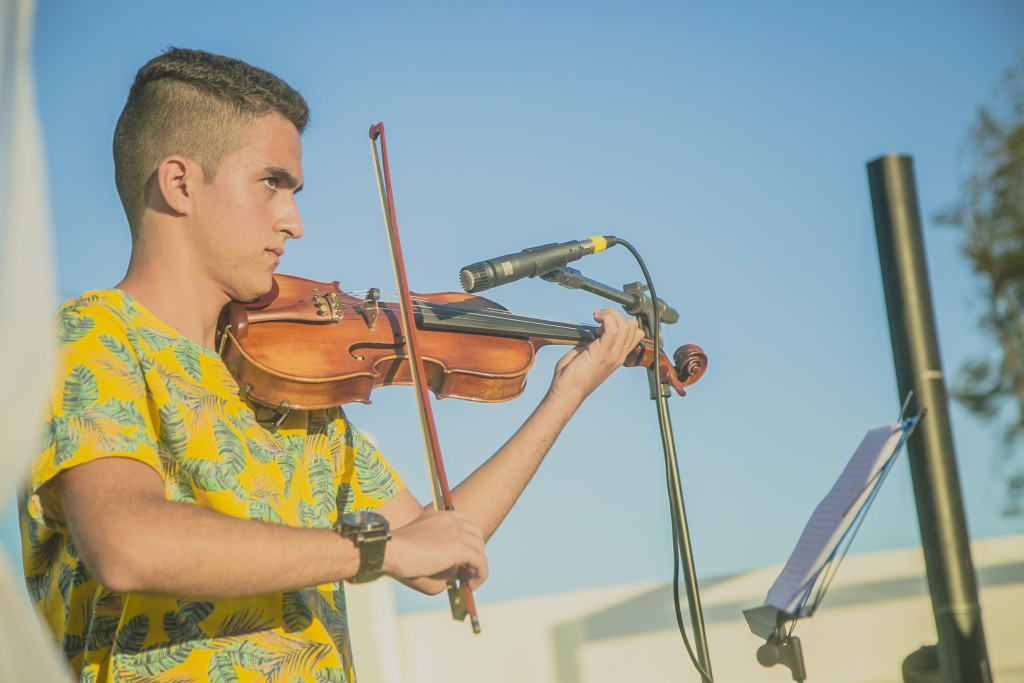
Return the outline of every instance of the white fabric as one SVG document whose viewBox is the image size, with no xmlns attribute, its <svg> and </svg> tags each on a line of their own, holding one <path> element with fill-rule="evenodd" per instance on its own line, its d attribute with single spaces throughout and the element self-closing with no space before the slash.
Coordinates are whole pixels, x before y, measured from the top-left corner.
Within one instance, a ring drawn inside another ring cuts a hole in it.
<svg viewBox="0 0 1024 683">
<path fill-rule="evenodd" d="M 0 436 L 0 510 L 7 510 L 37 438 L 39 418 L 48 390 L 52 365 L 51 314 L 54 304 L 54 279 L 44 161 L 31 68 L 31 43 L 34 0 L 0 0 Z M 52 644 L 42 637 L 26 595 L 20 570 L 13 569 L 0 553 L 0 681 L 68 681 L 68 672 Z"/>
</svg>

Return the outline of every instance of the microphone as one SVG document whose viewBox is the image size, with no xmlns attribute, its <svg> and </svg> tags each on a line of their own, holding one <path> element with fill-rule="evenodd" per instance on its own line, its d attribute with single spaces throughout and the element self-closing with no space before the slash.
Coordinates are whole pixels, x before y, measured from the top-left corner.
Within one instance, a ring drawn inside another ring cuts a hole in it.
<svg viewBox="0 0 1024 683">
<path fill-rule="evenodd" d="M 619 240 L 612 236 L 594 236 L 581 241 L 570 241 L 559 244 L 554 243 L 526 249 L 522 251 L 471 264 L 461 269 L 459 278 L 463 289 L 469 293 L 485 290 L 495 286 L 515 281 L 520 279 L 544 274 L 562 267 L 568 263 L 618 244 Z"/>
</svg>

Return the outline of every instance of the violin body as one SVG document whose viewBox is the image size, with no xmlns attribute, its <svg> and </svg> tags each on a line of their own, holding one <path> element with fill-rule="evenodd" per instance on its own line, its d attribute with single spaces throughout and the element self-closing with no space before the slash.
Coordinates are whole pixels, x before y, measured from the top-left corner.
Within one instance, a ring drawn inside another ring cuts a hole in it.
<svg viewBox="0 0 1024 683">
<path fill-rule="evenodd" d="M 360 299 L 341 291 L 338 282 L 326 283 L 278 273 L 272 291 L 249 304 L 230 303 L 222 317 L 220 349 L 228 369 L 252 399 L 274 406 L 287 399 L 290 408 L 307 410 L 327 408 L 350 402 L 370 403 L 372 389 L 391 384 L 408 385 L 412 382 L 397 306 L 370 298 Z M 507 401 L 523 393 L 527 372 L 535 358 L 535 345 L 510 337 L 487 337 L 484 341 L 478 333 L 453 332 L 421 335 L 422 351 L 428 386 L 436 396 L 490 402 Z M 432 302 L 462 304 L 469 308 L 501 309 L 494 301 L 455 292 L 429 295 Z M 459 349 L 457 368 L 449 363 L 453 345 Z"/>
<path fill-rule="evenodd" d="M 219 327 L 218 348 L 230 372 L 248 397 L 267 406 L 304 410 L 326 409 L 350 402 L 370 403 L 371 392 L 379 386 L 413 383 L 397 304 L 379 301 L 374 289 L 363 300 L 341 291 L 338 281 L 329 283 L 276 273 L 271 291 L 250 304 L 234 302 L 225 307 Z M 448 292 L 416 296 L 414 307 L 427 386 L 439 399 L 448 397 L 487 402 L 508 401 L 522 394 L 538 348 L 548 344 L 575 344 L 596 339 L 595 326 L 544 321 L 514 315 L 494 302 L 476 295 Z M 659 358 L 661 381 L 672 385 L 679 392 L 702 376 L 707 359 L 697 346 L 688 345 L 676 352 L 676 367 L 651 348 L 640 345 L 625 364 L 649 367 Z"/>
</svg>

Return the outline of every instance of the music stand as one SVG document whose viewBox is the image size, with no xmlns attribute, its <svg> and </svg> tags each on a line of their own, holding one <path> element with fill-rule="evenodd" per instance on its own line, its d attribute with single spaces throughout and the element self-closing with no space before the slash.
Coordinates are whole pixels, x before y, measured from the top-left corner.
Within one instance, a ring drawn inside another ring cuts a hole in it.
<svg viewBox="0 0 1024 683">
<path fill-rule="evenodd" d="M 833 487 L 817 507 L 806 525 L 794 551 L 760 607 L 744 610 L 743 614 L 752 633 L 767 640 L 757 651 L 757 659 L 765 668 L 781 663 L 790 668 L 794 682 L 805 681 L 806 673 L 799 639 L 791 635 L 797 619 L 811 616 L 820 604 L 867 511 L 894 463 L 897 454 L 926 411 L 915 416 L 889 425 L 868 431 Z"/>
</svg>

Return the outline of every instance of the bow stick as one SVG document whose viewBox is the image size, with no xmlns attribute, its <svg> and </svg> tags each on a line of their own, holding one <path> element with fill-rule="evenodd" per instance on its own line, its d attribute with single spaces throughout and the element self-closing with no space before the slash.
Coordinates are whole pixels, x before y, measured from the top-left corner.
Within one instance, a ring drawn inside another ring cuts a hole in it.
<svg viewBox="0 0 1024 683">
<path fill-rule="evenodd" d="M 410 362 L 412 382 L 416 396 L 432 488 L 434 508 L 438 510 L 454 510 L 453 501 L 446 477 L 427 388 L 426 375 L 418 345 L 417 329 L 413 316 L 413 307 L 405 273 L 405 269 L 395 216 L 383 123 L 370 126 L 369 133 L 382 209 L 388 235 L 398 293 L 401 323 Z M 448 583 L 448 594 L 453 618 L 462 621 L 469 615 L 473 632 L 478 634 L 481 630 L 474 599 L 468 583 L 468 568 L 464 565 L 459 565 L 458 580 Z M 379 139 L 380 153 L 376 147 Z"/>
</svg>

